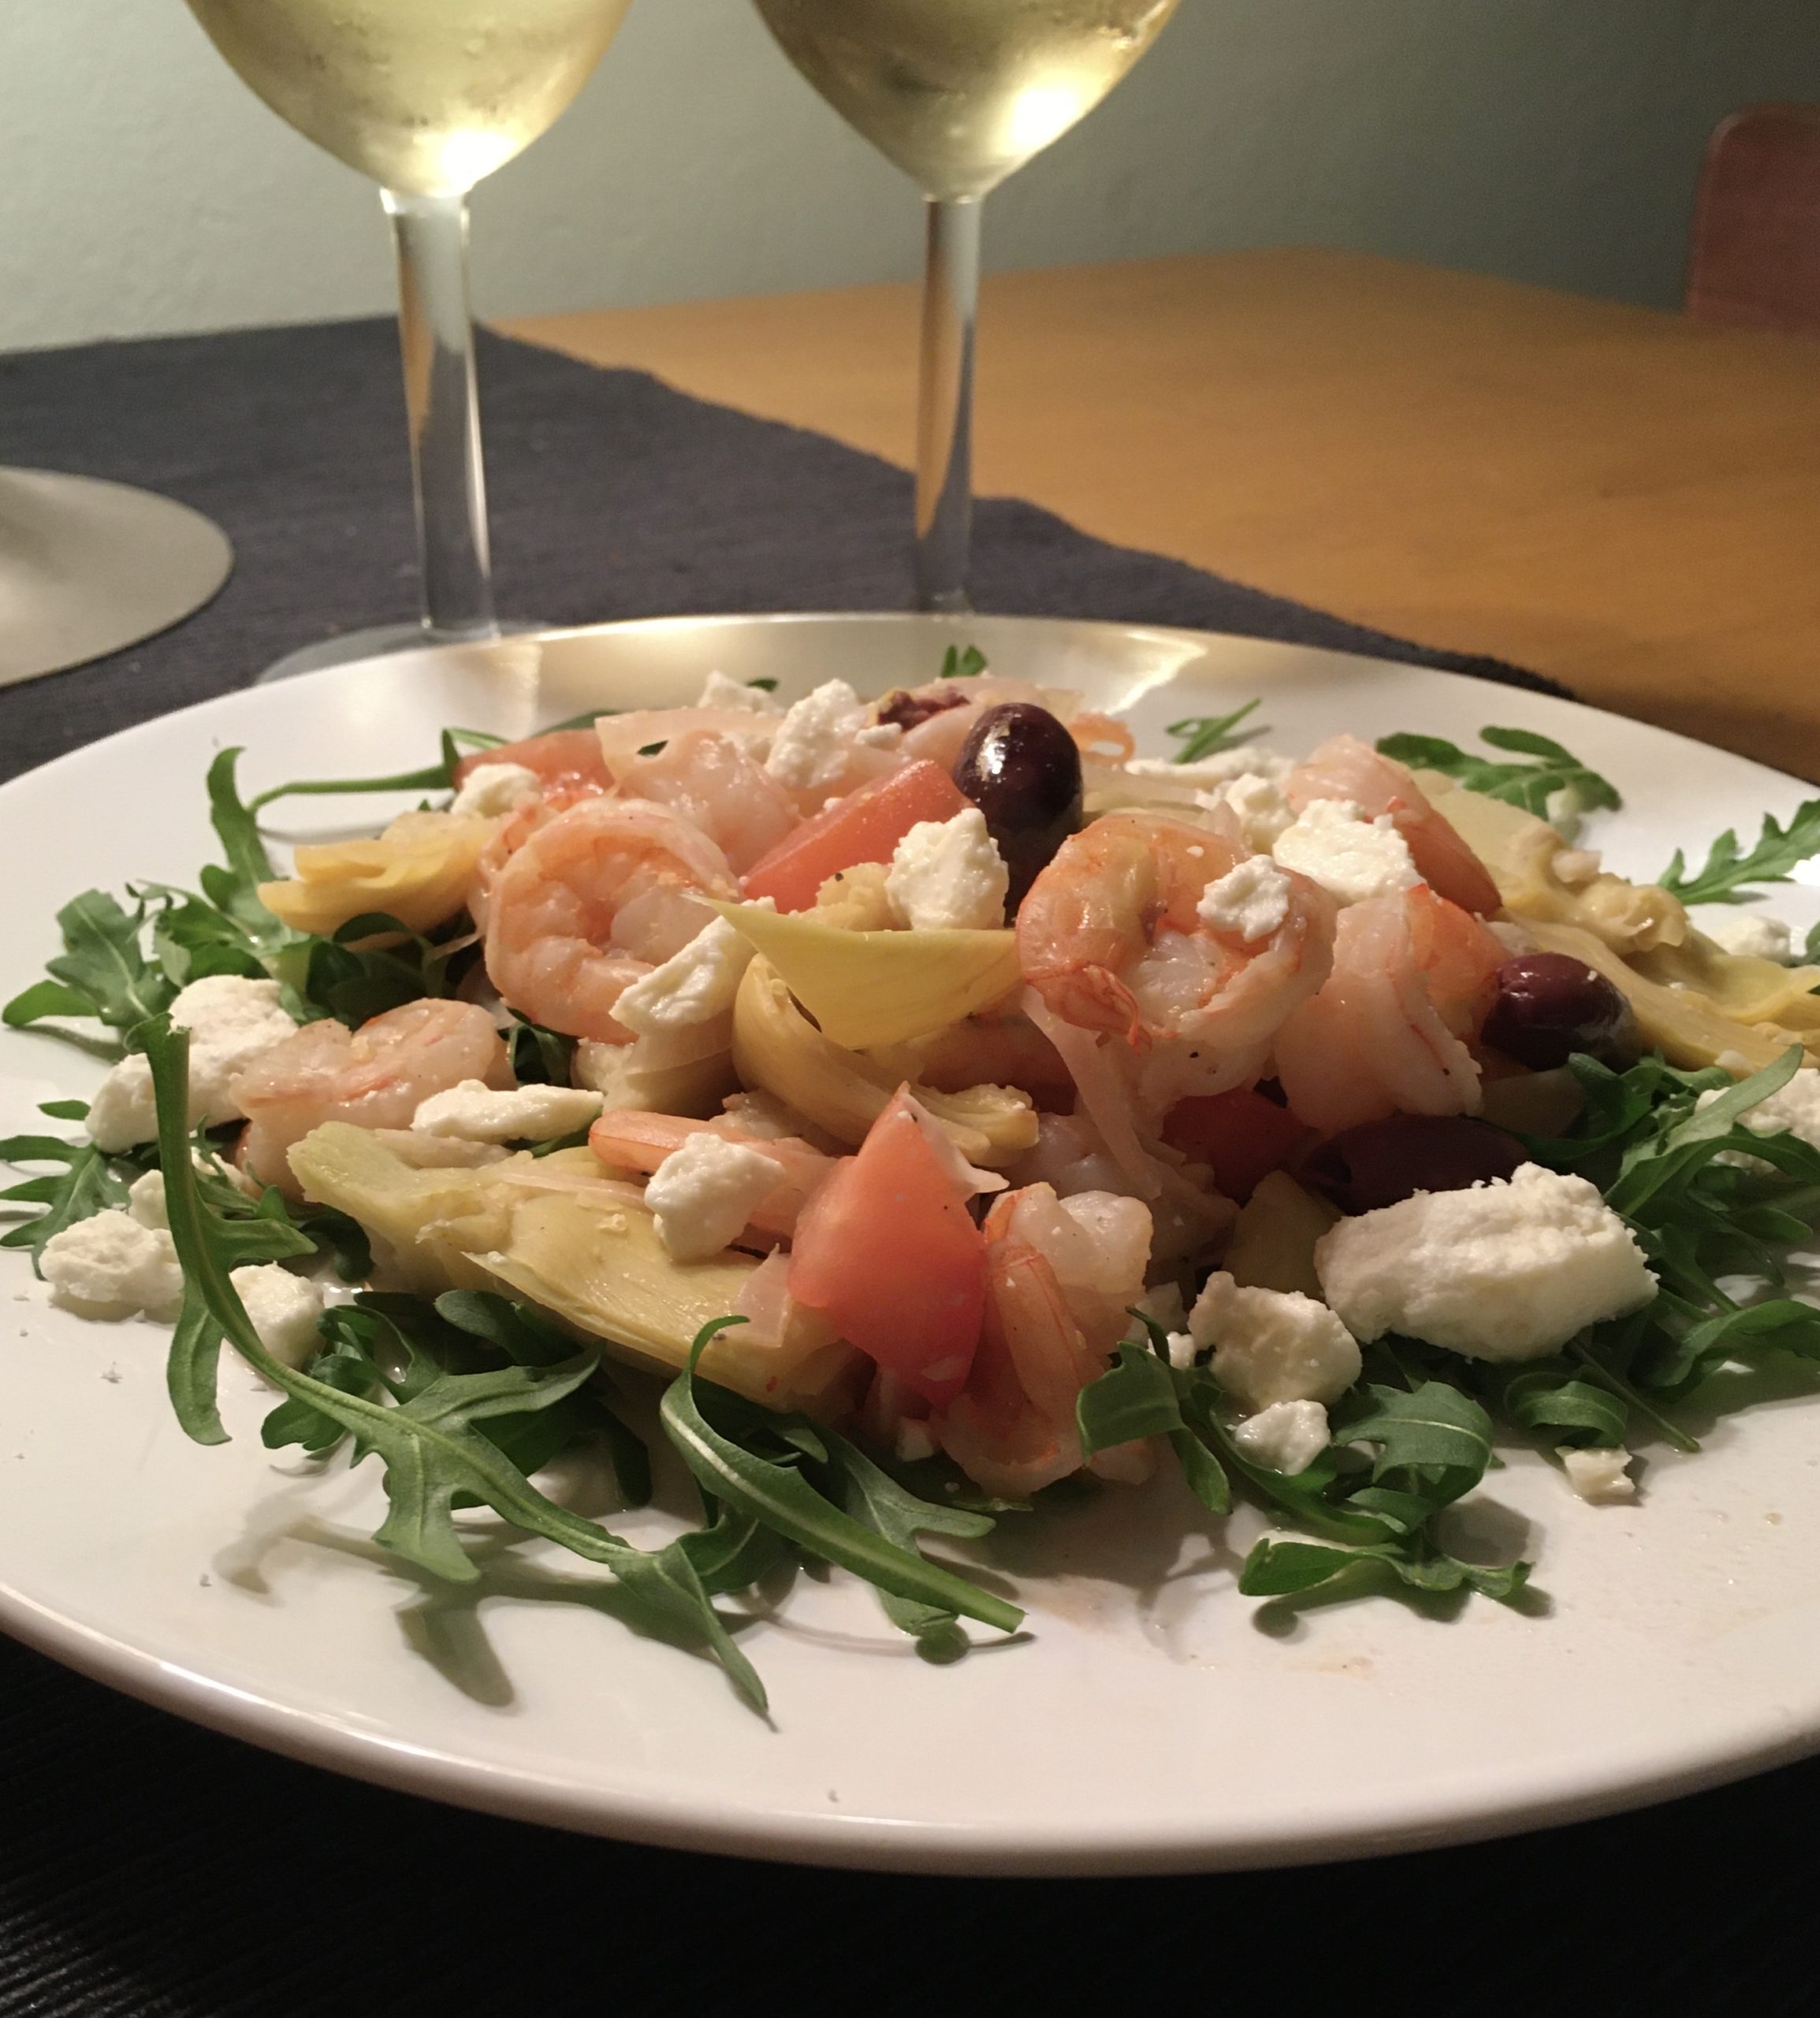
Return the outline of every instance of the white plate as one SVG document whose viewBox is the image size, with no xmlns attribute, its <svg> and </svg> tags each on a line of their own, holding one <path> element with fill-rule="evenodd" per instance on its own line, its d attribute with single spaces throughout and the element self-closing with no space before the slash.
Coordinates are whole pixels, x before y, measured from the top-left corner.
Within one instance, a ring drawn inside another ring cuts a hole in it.
<svg viewBox="0 0 1820 2018">
<path fill-rule="evenodd" d="M 744 1635 L 772 1695 L 770 1725 L 746 1711 L 708 1662 L 640 1640 L 587 1603 L 594 1573 L 546 1551 L 490 1576 L 478 1599 L 425 1588 L 370 1548 L 378 1480 L 270 1461 L 255 1436 L 266 1398 L 230 1380 L 228 1447 L 192 1446 L 169 1417 L 156 1327 L 89 1324 L 50 1309 L 21 1258 L 0 1256 L 0 1625 L 95 1677 L 223 1730 L 372 1780 L 513 1815 L 666 1844 L 824 1862 L 947 1871 L 1103 1872 L 1260 1865 L 1467 1839 L 1657 1799 L 1801 1755 L 1820 1742 L 1820 1420 L 1806 1401 L 1773 1402 L 1720 1423 L 1697 1459 L 1649 1452 L 1634 1507 L 1587 1507 L 1543 1460 L 1518 1453 L 1476 1498 L 1484 1521 L 1525 1525 L 1545 1606 L 1530 1617 L 1479 1600 L 1444 1621 L 1388 1601 L 1263 1610 L 1233 1590 L 1234 1558 L 1168 1485 L 1028 1525 L 1006 1522 L 997 1557 L 1030 1608 L 1029 1637 L 936 1668 L 884 1626 L 869 1592 L 843 1580 L 799 1582 L 780 1617 Z M 588 706 L 692 698 L 705 671 L 778 677 L 787 694 L 838 674 L 872 691 L 930 674 L 946 642 L 978 640 L 996 668 L 1084 689 L 1159 749 L 1164 723 L 1261 692 L 1269 740 L 1300 750 L 1333 730 L 1421 729 L 1468 740 L 1485 723 L 1520 723 L 1556 735 L 1621 785 L 1629 810 L 1600 837 L 1618 867 L 1658 872 L 1673 846 L 1792 810 L 1804 788 L 1754 764 L 1588 709 L 1443 674 L 1251 641 L 1033 620 L 807 618 L 656 621 L 342 669 L 214 702 L 80 751 L 0 791 L 0 852 L 9 882 L 0 995 L 26 985 L 55 948 L 53 911 L 80 889 L 137 878 L 186 881 L 213 852 L 200 788 L 213 750 L 240 743 L 249 787 L 296 775 L 376 773 L 427 759 L 448 721 L 519 733 Z M 43 1037 L 0 1035 L 0 1132 L 35 1125 L 37 1100 L 86 1092 L 98 1068 Z M 1804 926 L 1820 910 L 1806 889 L 1774 907 Z M 655 1514 L 615 1523 L 638 1536 L 657 1532 Z M 318 801 L 311 819 L 330 825 L 350 808 Z"/>
</svg>

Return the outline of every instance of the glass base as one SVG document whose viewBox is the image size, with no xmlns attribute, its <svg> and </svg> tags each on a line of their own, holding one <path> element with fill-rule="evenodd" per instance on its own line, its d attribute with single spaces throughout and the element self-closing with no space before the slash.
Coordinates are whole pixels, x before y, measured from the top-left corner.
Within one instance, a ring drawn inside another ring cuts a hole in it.
<svg viewBox="0 0 1820 2018">
<path fill-rule="evenodd" d="M 93 478 L 32 470 L 0 468 L 0 686 L 84 665 L 166 630 L 209 602 L 224 584 L 234 564 L 232 546 L 218 527 L 187 505 L 141 490 Z"/>
<path fill-rule="evenodd" d="M 333 636 L 287 653 L 257 675 L 254 684 L 265 684 L 370 658 L 386 657 L 446 645 L 489 642 L 493 637 L 526 635 L 546 630 L 549 626 L 527 620 L 509 620 L 501 623 L 493 632 L 471 638 L 457 638 L 431 632 L 420 621 L 369 627 Z"/>
</svg>

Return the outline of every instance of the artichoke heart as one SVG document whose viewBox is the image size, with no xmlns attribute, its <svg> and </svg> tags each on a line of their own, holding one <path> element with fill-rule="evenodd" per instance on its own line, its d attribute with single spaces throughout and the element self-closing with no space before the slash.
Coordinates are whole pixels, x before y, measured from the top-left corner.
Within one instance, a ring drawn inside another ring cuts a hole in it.
<svg viewBox="0 0 1820 2018">
<path fill-rule="evenodd" d="M 902 1043 L 944 1029 L 1006 996 L 1022 984 L 1014 934 L 1010 929 L 851 930 L 829 924 L 811 912 L 783 914 L 754 906 L 724 904 L 716 907 L 764 956 L 832 1043 L 853 1050 Z"/>
<path fill-rule="evenodd" d="M 281 922 L 297 930 L 329 936 L 355 918 L 378 912 L 395 918 L 411 931 L 426 933 L 463 910 L 480 856 L 497 825 L 489 820 L 441 812 L 418 811 L 402 814 L 377 839 L 331 844 L 307 844 L 295 850 L 293 879 L 259 885 L 259 899 Z"/>
<path fill-rule="evenodd" d="M 415 1169 L 378 1134 L 344 1123 L 326 1123 L 292 1149 L 292 1166 L 308 1198 L 350 1214 L 373 1238 L 378 1280 L 430 1296 L 451 1288 L 502 1290 L 533 1302 L 582 1333 L 603 1340 L 615 1358 L 664 1376 L 679 1372 L 702 1325 L 733 1312 L 759 1262 L 732 1249 L 703 1263 L 682 1264 L 668 1256 L 638 1189 L 608 1177 L 586 1149 L 537 1159 L 525 1152 L 478 1167 Z M 735 1327 L 712 1342 L 701 1363 L 703 1374 L 768 1407 L 838 1416 L 850 1405 L 855 1353 L 809 1331 L 773 1346 L 752 1341 Z"/>
<path fill-rule="evenodd" d="M 1485 866 L 1509 910 L 1525 922 L 1565 925 L 1591 933 L 1615 951 L 1625 955 L 1681 944 L 1689 931 L 1685 909 L 1673 895 L 1656 886 L 1635 884 L 1610 872 L 1599 872 L 1584 882 L 1569 883 L 1558 873 L 1558 859 L 1569 851 L 1561 836 L 1545 821 L 1518 807 L 1465 788 L 1441 773 L 1423 769 L 1416 775 L 1423 792 Z"/>
<path fill-rule="evenodd" d="M 1749 1023 L 1736 1020 L 1696 988 L 1652 979 L 1619 956 L 1596 933 L 1578 927 L 1531 921 L 1528 926 L 1540 948 L 1577 959 L 1610 981 L 1628 999 L 1644 1045 L 1659 1049 L 1670 1063 L 1683 1069 L 1702 1068 L 1742 1059 L 1747 1070 L 1759 1070 L 1782 1056 L 1792 1043 L 1803 1042 L 1802 1033 L 1768 1021 Z"/>
</svg>

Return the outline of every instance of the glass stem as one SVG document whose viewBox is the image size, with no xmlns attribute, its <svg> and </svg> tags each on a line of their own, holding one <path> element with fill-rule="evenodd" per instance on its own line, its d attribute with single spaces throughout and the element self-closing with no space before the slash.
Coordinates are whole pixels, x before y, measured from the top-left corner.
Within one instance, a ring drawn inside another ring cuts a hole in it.
<svg viewBox="0 0 1820 2018">
<path fill-rule="evenodd" d="M 497 636 L 468 284 L 468 222 L 466 196 L 408 195 L 387 190 L 381 193 L 394 232 L 400 276 L 401 344 L 415 484 L 425 632 L 431 639 L 467 640 Z"/>
<path fill-rule="evenodd" d="M 981 202 L 978 197 L 929 199 L 927 208 L 927 258 L 922 316 L 916 504 L 915 595 L 918 610 L 965 612 L 971 608 L 967 593 L 972 517 L 971 417 L 981 230 Z"/>
</svg>

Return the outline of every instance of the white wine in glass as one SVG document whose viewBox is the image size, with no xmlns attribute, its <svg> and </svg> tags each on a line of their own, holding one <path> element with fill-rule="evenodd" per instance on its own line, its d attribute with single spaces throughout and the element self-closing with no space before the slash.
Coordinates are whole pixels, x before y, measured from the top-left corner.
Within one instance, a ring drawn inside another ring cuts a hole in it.
<svg viewBox="0 0 1820 2018">
<path fill-rule="evenodd" d="M 980 202 L 985 194 L 1091 112 L 1148 50 L 1174 12 L 1178 0 L 755 0 L 759 11 L 785 53 L 835 109 L 916 182 L 928 200 L 928 260 L 924 300 L 917 481 L 916 594 L 920 609 L 965 611 L 971 517 L 970 420 L 980 243 Z"/>
<path fill-rule="evenodd" d="M 467 280 L 467 195 L 475 185 L 537 140 L 572 102 L 616 33 L 631 0 L 188 0 L 192 11 L 221 54 L 259 96 L 300 132 L 379 184 L 395 234 L 400 269 L 401 333 L 417 501 L 423 601 L 421 625 L 353 635 L 290 656 L 266 677 L 417 642 L 479 639 L 499 635 L 493 606 Z"/>
</svg>

